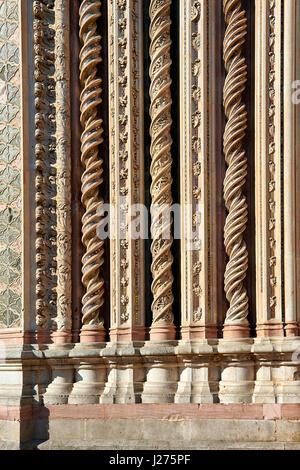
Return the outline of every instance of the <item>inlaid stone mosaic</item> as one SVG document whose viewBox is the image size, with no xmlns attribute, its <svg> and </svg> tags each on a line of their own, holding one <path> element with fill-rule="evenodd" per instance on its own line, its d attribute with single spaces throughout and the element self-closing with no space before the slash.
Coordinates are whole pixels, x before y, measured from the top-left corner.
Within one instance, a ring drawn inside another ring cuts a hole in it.
<svg viewBox="0 0 300 470">
<path fill-rule="evenodd" d="M 15 328 L 20 326 L 21 322 L 21 169 L 20 146 L 20 59 L 19 36 L 19 10 L 18 1 L 6 0 L 0 0 L 0 328 Z"/>
</svg>

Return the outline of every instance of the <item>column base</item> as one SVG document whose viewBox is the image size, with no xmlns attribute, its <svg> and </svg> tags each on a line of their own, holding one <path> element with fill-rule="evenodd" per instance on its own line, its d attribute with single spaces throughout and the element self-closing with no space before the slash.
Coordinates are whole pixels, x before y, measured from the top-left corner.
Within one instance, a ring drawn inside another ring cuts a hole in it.
<svg viewBox="0 0 300 470">
<path fill-rule="evenodd" d="M 176 337 L 176 327 L 173 325 L 167 325 L 165 326 L 152 326 L 150 329 L 150 341 L 155 341 L 174 340 Z"/>
<path fill-rule="evenodd" d="M 56 331 L 51 333 L 51 338 L 53 343 L 58 344 L 62 344 L 71 343 L 72 341 L 72 335 L 70 330 L 68 331 Z"/>
<path fill-rule="evenodd" d="M 145 341 L 147 328 L 143 327 L 132 327 L 134 328 L 128 327 L 121 327 L 117 328 L 110 328 L 110 341 L 113 342 L 124 342 L 141 341 Z"/>
<path fill-rule="evenodd" d="M 191 325 L 187 326 L 182 326 L 181 329 L 181 338 L 184 339 L 189 339 L 193 340 L 200 339 L 213 339 L 218 337 L 217 329 L 216 325 Z"/>
<path fill-rule="evenodd" d="M 243 323 L 239 324 L 232 323 L 224 324 L 223 331 L 223 338 L 249 338 L 250 336 L 250 330 L 249 326 L 247 321 L 247 323 Z"/>
<path fill-rule="evenodd" d="M 104 327 L 102 326 L 95 328 L 91 326 L 83 326 L 80 335 L 80 342 L 83 343 L 105 342 L 106 336 L 106 331 Z"/>
<path fill-rule="evenodd" d="M 256 330 L 257 337 L 284 337 L 284 326 L 282 322 L 277 322 L 271 321 L 273 322 L 269 322 L 257 325 Z"/>
<path fill-rule="evenodd" d="M 286 337 L 297 337 L 299 334 L 299 328 L 298 323 L 294 321 L 286 322 L 286 323 L 284 327 Z"/>
<path fill-rule="evenodd" d="M 72 343 L 72 334 L 71 330 L 57 331 L 37 330 L 33 331 L 25 331 L 23 336 L 24 338 L 24 344 L 67 344 Z"/>
</svg>

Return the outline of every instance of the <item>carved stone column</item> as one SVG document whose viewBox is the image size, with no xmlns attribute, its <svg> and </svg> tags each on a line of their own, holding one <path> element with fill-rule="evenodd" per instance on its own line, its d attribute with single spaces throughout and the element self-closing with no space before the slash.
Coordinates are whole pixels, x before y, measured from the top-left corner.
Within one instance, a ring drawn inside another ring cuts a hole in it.
<svg viewBox="0 0 300 470">
<path fill-rule="evenodd" d="M 71 342 L 71 306 L 71 202 L 71 151 L 70 108 L 71 104 L 70 99 L 70 0 L 55 0 L 55 84 L 56 106 L 56 140 L 57 162 L 56 166 L 57 200 L 56 214 L 57 218 L 57 288 L 56 292 L 57 296 L 55 326 L 56 330 L 52 336 L 55 342 Z"/>
<path fill-rule="evenodd" d="M 298 322 L 298 326 L 300 329 L 300 294 L 299 290 L 300 272 L 300 214 L 299 210 L 296 210 L 296 258 L 296 286 L 298 286 L 296 296 L 296 317 Z M 300 82 L 300 32 L 298 27 L 296 28 L 295 39 L 296 43 L 295 48 L 295 55 L 296 59 L 295 70 L 298 94 L 296 96 L 300 100 L 299 88 Z M 300 107 L 298 103 L 295 110 L 295 134 L 296 162 L 300 162 Z M 300 167 L 296 164 L 295 196 L 296 200 L 295 207 L 300 208 Z M 296 5 L 295 20 L 298 26 L 300 23 L 300 6 L 298 1 Z M 298 330 L 298 336 L 300 333 Z"/>
<path fill-rule="evenodd" d="M 82 323 L 81 342 L 88 342 L 101 341 L 105 339 L 104 321 L 100 311 L 104 301 L 104 282 L 101 271 L 104 260 L 103 240 L 98 237 L 97 229 L 101 221 L 101 207 L 104 201 L 101 196 L 101 185 L 103 178 L 101 151 L 102 135 L 102 120 L 98 115 L 98 107 L 101 102 L 101 85 L 102 81 L 98 74 L 97 66 L 101 61 L 101 37 L 97 31 L 97 22 L 101 14 L 101 0 L 82 0 L 79 11 L 80 33 L 80 38 L 82 46 L 80 54 L 80 79 L 82 90 L 80 97 L 81 105 L 80 109 L 82 130 L 81 141 L 81 159 L 84 169 L 82 177 L 82 201 L 85 211 L 82 221 L 82 239 L 85 250 L 82 260 L 82 281 L 85 288 L 85 293 L 82 299 Z"/>
<path fill-rule="evenodd" d="M 283 336 L 282 281 L 283 254 L 282 249 L 283 222 L 282 175 L 283 168 L 282 155 L 282 104 L 282 33 L 282 0 L 269 0 L 264 2 L 256 0 L 256 26 L 255 91 L 255 173 L 256 177 L 255 186 L 256 208 L 255 214 L 256 220 L 256 284 L 257 310 L 257 336 Z"/>
<path fill-rule="evenodd" d="M 67 403 L 71 404 L 92 404 L 99 403 L 100 397 L 104 389 L 106 374 L 105 366 L 100 358 L 84 357 L 76 360 L 75 369 L 75 382 Z M 90 349 L 94 345 L 86 344 L 82 347 Z M 76 349 L 73 354 L 76 355 Z"/>
<path fill-rule="evenodd" d="M 142 2 L 135 0 L 110 0 L 108 4 L 109 46 L 109 65 L 110 131 L 110 202 L 114 213 L 110 215 L 111 225 L 110 235 L 111 279 L 111 311 L 110 340 L 115 341 L 136 341 L 145 339 L 144 268 L 144 241 L 142 236 L 144 211 L 142 206 L 144 199 L 143 173 L 144 169 L 143 138 L 143 35 Z"/>
<path fill-rule="evenodd" d="M 181 109 L 180 114 L 181 138 L 180 161 L 181 183 L 181 211 L 182 227 L 181 250 L 182 287 L 182 314 L 181 327 L 183 339 L 193 339 L 217 337 L 217 299 L 216 264 L 215 260 L 216 250 L 213 232 L 216 226 L 216 213 L 213 205 L 216 197 L 213 193 L 213 179 L 211 134 L 210 130 L 214 124 L 213 81 L 213 75 L 215 71 L 215 58 L 212 38 L 213 32 L 211 28 L 215 19 L 215 6 L 207 0 L 183 0 L 180 4 L 180 70 L 181 78 L 180 99 Z"/>
<path fill-rule="evenodd" d="M 44 395 L 44 404 L 67 404 L 68 402 L 69 396 L 72 390 L 74 379 L 74 370 L 72 366 L 62 359 L 57 358 L 53 360 L 49 360 L 48 364 L 51 368 L 51 380 L 48 386 Z"/>
<path fill-rule="evenodd" d="M 297 317 L 297 290 L 299 290 L 299 286 L 297 282 L 297 255 L 299 256 L 297 249 L 296 238 L 299 225 L 297 229 L 297 180 L 299 172 L 299 163 L 297 166 L 297 153 L 296 130 L 296 106 L 300 107 L 296 102 L 294 92 L 294 83 L 297 79 L 296 60 L 296 32 L 299 25 L 297 22 L 297 3 L 299 9 L 299 3 L 295 0 L 284 0 L 284 31 L 283 64 L 284 69 L 283 84 L 284 88 L 283 117 L 284 144 L 283 151 L 283 189 L 284 197 L 283 201 L 284 223 L 284 300 L 285 330 L 286 336 L 297 336 L 299 332 L 299 325 Z"/>
<path fill-rule="evenodd" d="M 54 325 L 51 318 L 55 315 L 56 296 L 54 290 L 54 275 L 56 271 L 55 253 L 53 238 L 56 234 L 53 224 L 53 217 L 55 213 L 55 200 L 52 198 L 56 172 L 55 164 L 56 146 L 54 121 L 55 123 L 55 80 L 54 76 L 55 66 L 55 57 L 54 52 L 55 44 L 53 26 L 55 17 L 53 8 L 54 4 L 44 0 L 32 2 L 33 16 L 33 46 L 34 62 L 35 134 L 35 196 L 36 240 L 35 244 L 36 278 L 36 316 L 37 340 L 43 342 L 49 342 L 50 333 Z M 30 340 L 35 342 L 35 337 Z"/>
<path fill-rule="evenodd" d="M 151 63 L 149 72 L 151 81 L 150 90 L 151 103 L 150 108 L 151 124 L 150 128 L 151 142 L 150 152 L 152 160 L 150 170 L 152 181 L 150 190 L 151 194 L 151 227 L 152 243 L 151 247 L 152 259 L 151 269 L 153 278 L 151 287 L 154 299 L 152 305 L 153 321 L 150 332 L 150 340 L 171 340 L 175 338 L 175 330 L 172 311 L 173 298 L 172 287 L 173 282 L 172 267 L 173 258 L 171 252 L 172 239 L 171 230 L 171 215 L 169 210 L 172 204 L 171 184 L 172 186 L 171 167 L 172 163 L 171 148 L 172 141 L 170 131 L 172 123 L 171 116 L 171 107 L 172 103 L 170 89 L 171 84 L 170 71 L 171 62 L 170 53 L 171 42 L 170 33 L 170 14 L 171 0 L 151 0 L 149 9 L 150 21 L 150 53 Z"/>
<path fill-rule="evenodd" d="M 35 250 L 36 272 L 36 332 L 29 334 L 29 342 L 69 342 L 71 338 L 71 179 L 70 124 L 70 63 L 69 40 L 70 29 L 69 10 L 70 6 L 69 1 L 55 0 L 36 0 L 32 4 L 33 30 L 34 93 L 35 119 L 35 209 L 36 229 Z M 24 238 L 29 236 L 28 228 Z"/>
<path fill-rule="evenodd" d="M 242 9 L 242 0 L 224 0 L 223 4 L 226 27 L 224 41 L 223 57 L 226 74 L 223 95 L 223 99 L 226 121 L 223 144 L 227 168 L 224 181 L 224 198 L 227 214 L 224 230 L 224 242 L 228 259 L 225 272 L 225 291 L 229 306 L 226 316 L 223 333 L 223 337 L 249 337 L 248 314 L 248 296 L 243 282 L 246 276 L 248 265 L 248 253 L 243 234 L 246 229 L 248 217 L 246 200 L 243 189 L 247 174 L 247 162 L 243 142 L 247 126 L 247 114 L 243 96 L 247 81 L 247 70 L 246 61 L 243 52 L 243 47 L 247 33 L 247 26 L 246 13 Z"/>
</svg>

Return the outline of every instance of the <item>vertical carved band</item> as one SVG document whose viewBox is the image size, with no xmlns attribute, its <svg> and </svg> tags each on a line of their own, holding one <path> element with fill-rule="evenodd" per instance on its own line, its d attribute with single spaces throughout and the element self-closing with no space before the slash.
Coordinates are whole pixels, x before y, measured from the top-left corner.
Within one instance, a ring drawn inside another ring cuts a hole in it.
<svg viewBox="0 0 300 470">
<path fill-rule="evenodd" d="M 268 189 L 267 195 L 268 199 L 268 219 L 269 259 L 269 320 L 276 321 L 276 318 L 281 321 L 281 256 L 281 150 L 281 85 L 281 4 L 281 0 L 270 0 L 269 5 L 269 16 L 268 55 L 269 59 L 268 68 L 269 101 L 268 106 Z"/>
<path fill-rule="evenodd" d="M 100 310 L 104 300 L 104 282 L 100 272 L 104 261 L 103 241 L 97 236 L 97 227 L 101 220 L 100 210 L 104 200 L 100 197 L 100 187 L 103 181 L 102 175 L 103 171 L 102 165 L 103 161 L 99 155 L 99 147 L 103 140 L 102 120 L 98 116 L 98 107 L 101 102 L 101 86 L 102 80 L 98 76 L 97 66 L 101 61 L 101 37 L 97 32 L 97 21 L 101 15 L 100 8 L 102 3 L 98 0 L 83 0 L 80 7 L 80 38 L 82 45 L 80 56 L 80 79 L 82 90 L 80 98 L 81 122 L 83 130 L 81 137 L 81 159 L 84 169 L 82 177 L 82 200 L 85 210 L 83 218 L 82 239 L 85 248 L 85 252 L 82 259 L 82 281 L 86 290 L 82 300 L 83 328 L 104 328 Z"/>
<path fill-rule="evenodd" d="M 51 317 L 51 304 L 53 300 L 51 296 L 49 282 L 52 271 L 55 267 L 54 260 L 51 260 L 50 241 L 52 235 L 51 230 L 50 205 L 49 188 L 50 174 L 49 165 L 51 152 L 56 149 L 52 136 L 51 121 L 54 117 L 51 112 L 50 101 L 54 86 L 51 78 L 54 61 L 53 49 L 54 41 L 49 26 L 49 11 L 53 8 L 53 4 L 44 0 L 33 2 L 33 18 L 34 68 L 35 83 L 34 87 L 35 103 L 35 148 L 36 170 L 35 184 L 36 194 L 36 322 L 38 330 L 50 330 L 52 326 Z"/>
<path fill-rule="evenodd" d="M 212 280 L 214 244 L 211 234 L 212 209 L 211 200 L 212 193 L 210 176 L 212 163 L 209 133 L 212 124 L 213 106 L 210 108 L 211 92 L 211 75 L 215 62 L 212 50 L 212 43 L 209 32 L 214 10 L 207 0 L 183 0 L 180 6 L 180 71 L 181 77 L 180 84 L 180 120 L 181 132 L 180 165 L 182 232 L 181 240 L 182 300 L 182 318 L 181 329 L 183 338 L 191 338 L 216 337 L 216 296 L 212 294 L 214 289 Z"/>
<path fill-rule="evenodd" d="M 248 298 L 243 282 L 246 276 L 248 264 L 248 254 L 243 235 L 247 222 L 247 208 L 246 199 L 243 193 L 243 188 L 247 173 L 247 162 L 243 145 L 243 140 L 247 126 L 247 118 L 246 107 L 242 100 L 247 78 L 247 68 L 245 60 L 242 54 L 243 46 L 247 32 L 246 16 L 241 7 L 241 0 L 224 0 L 223 4 L 226 26 L 223 55 L 226 75 L 223 98 L 224 108 L 227 121 L 224 134 L 223 146 L 227 168 L 224 183 L 224 199 L 228 213 L 225 224 L 224 233 L 224 242 L 227 254 L 229 259 L 226 266 L 225 277 L 225 290 L 227 299 L 229 303 L 229 308 L 226 315 L 224 332 L 226 336 L 226 324 L 245 325 L 245 332 L 239 331 L 238 335 L 248 334 L 247 330 Z"/>
<path fill-rule="evenodd" d="M 55 48 L 56 100 L 56 115 L 57 179 L 57 314 L 56 323 L 58 331 L 65 331 L 68 337 L 71 329 L 71 151 L 70 146 L 71 142 L 70 133 L 70 78 L 69 74 L 70 58 L 69 36 L 70 30 L 69 22 L 70 12 L 70 0 L 56 0 L 55 7 L 56 18 L 55 29 L 56 33 Z"/>
<path fill-rule="evenodd" d="M 150 170 L 152 181 L 150 190 L 152 199 L 151 206 L 151 233 L 153 241 L 151 246 L 152 260 L 151 270 L 153 275 L 152 290 L 154 300 L 152 304 L 153 321 L 152 328 L 163 328 L 157 332 L 158 337 L 164 337 L 162 330 L 166 327 L 165 332 L 166 338 L 171 338 L 173 334 L 173 321 L 172 306 L 173 302 L 172 285 L 173 281 L 172 268 L 173 258 L 171 252 L 172 239 L 171 234 L 171 218 L 165 217 L 161 224 L 161 211 L 168 210 L 172 204 L 171 183 L 172 185 L 171 168 L 172 163 L 171 150 L 172 139 L 170 134 L 171 124 L 171 97 L 170 88 L 171 84 L 170 71 L 171 62 L 170 53 L 171 40 L 170 35 L 170 12 L 171 0 L 151 0 L 149 12 L 150 16 L 150 56 L 151 60 L 150 71 L 150 95 L 151 103 L 150 108 L 151 124 L 150 128 L 151 142 L 150 152 L 152 160 Z M 154 338 L 155 332 L 150 337 Z"/>
<path fill-rule="evenodd" d="M 269 0 L 265 2 L 257 2 L 256 19 L 257 42 L 256 47 L 256 140 L 255 144 L 256 196 L 256 268 L 257 326 L 257 336 L 283 336 L 283 324 L 282 301 L 283 296 L 282 287 L 283 274 L 282 269 L 282 228 L 282 145 L 283 141 L 282 116 L 283 107 L 282 98 L 282 9 L 283 3 L 279 0 Z"/>
<path fill-rule="evenodd" d="M 284 167 L 283 178 L 284 205 L 283 209 L 284 215 L 284 268 L 285 330 L 287 336 L 297 336 L 299 331 L 300 324 L 297 321 L 297 288 L 299 290 L 297 279 L 297 263 L 299 259 L 299 253 L 296 240 L 299 224 L 297 228 L 297 181 L 299 177 L 299 171 L 297 161 L 296 122 L 297 124 L 296 110 L 299 105 L 296 108 L 294 96 L 294 86 L 298 77 L 296 70 L 297 48 L 296 50 L 298 25 L 297 18 L 297 10 L 300 6 L 298 0 L 284 0 L 284 38 L 283 61 L 284 75 L 283 79 L 284 99 L 284 117 L 283 121 L 284 140 L 283 163 Z"/>
<path fill-rule="evenodd" d="M 110 253 L 112 261 L 111 278 L 111 315 L 110 336 L 111 340 L 144 340 L 145 328 L 144 295 L 144 244 L 143 239 L 131 236 L 130 227 L 131 208 L 136 204 L 144 204 L 143 171 L 144 166 L 143 143 L 143 67 L 142 30 L 143 26 L 142 9 L 142 3 L 137 0 L 110 0 L 108 12 L 109 35 L 110 41 L 109 48 L 110 104 L 110 175 L 111 179 L 110 190 L 110 200 L 115 212 L 114 217 L 116 224 L 110 240 Z"/>
</svg>

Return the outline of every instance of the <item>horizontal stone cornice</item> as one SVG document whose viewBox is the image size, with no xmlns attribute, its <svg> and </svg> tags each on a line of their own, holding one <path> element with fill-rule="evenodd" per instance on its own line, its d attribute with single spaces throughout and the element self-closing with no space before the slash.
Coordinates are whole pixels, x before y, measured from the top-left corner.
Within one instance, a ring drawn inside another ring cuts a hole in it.
<svg viewBox="0 0 300 470">
<path fill-rule="evenodd" d="M 278 338 L 273 339 L 265 338 L 253 338 L 235 341 L 222 339 L 216 340 L 178 341 L 167 341 L 163 343 L 94 343 L 87 346 L 79 343 L 73 343 L 62 345 L 10 345 L 0 349 L 0 363 L 9 363 L 20 362 L 27 363 L 37 362 L 45 360 L 68 360 L 85 359 L 101 358 L 104 360 L 123 358 L 125 357 L 130 358 L 164 357 L 169 356 L 174 357 L 189 356 L 193 357 L 212 356 L 226 357 L 229 356 L 241 356 L 250 354 L 254 357 L 258 355 L 263 356 L 269 356 L 273 354 L 281 354 L 288 357 L 296 351 L 300 346 L 300 337 L 294 337 L 292 338 Z"/>
</svg>

